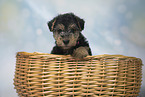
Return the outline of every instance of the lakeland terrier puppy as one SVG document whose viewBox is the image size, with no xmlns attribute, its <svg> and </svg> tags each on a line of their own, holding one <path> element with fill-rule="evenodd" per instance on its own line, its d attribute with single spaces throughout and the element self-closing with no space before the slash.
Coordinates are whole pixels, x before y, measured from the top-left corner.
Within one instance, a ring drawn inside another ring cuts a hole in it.
<svg viewBox="0 0 145 97">
<path fill-rule="evenodd" d="M 89 46 L 88 42 L 84 36 L 83 36 L 81 32 L 84 28 L 84 20 L 80 18 L 77 16 L 76 16 L 72 13 L 68 13 L 64 14 L 61 14 L 55 17 L 50 21 L 48 22 L 48 26 L 51 32 L 53 32 L 53 38 L 54 36 L 56 46 L 54 46 L 52 52 L 51 50 L 51 54 L 66 55 L 71 55 L 76 58 L 80 59 L 86 57 L 88 55 L 92 55 L 91 50 Z"/>
</svg>

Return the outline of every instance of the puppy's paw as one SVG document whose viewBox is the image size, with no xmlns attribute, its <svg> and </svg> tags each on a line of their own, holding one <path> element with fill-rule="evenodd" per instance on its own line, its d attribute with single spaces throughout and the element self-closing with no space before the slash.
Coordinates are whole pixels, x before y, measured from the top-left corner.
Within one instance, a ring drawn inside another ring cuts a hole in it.
<svg viewBox="0 0 145 97">
<path fill-rule="evenodd" d="M 89 56 L 88 51 L 88 47 L 80 47 L 75 50 L 74 51 L 72 55 L 74 57 L 78 59 L 80 59 L 86 57 L 88 54 Z"/>
</svg>

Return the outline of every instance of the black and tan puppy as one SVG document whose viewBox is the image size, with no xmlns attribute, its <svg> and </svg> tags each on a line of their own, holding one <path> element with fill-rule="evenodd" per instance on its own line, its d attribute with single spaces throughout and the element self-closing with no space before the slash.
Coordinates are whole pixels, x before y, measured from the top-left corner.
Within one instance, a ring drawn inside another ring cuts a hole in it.
<svg viewBox="0 0 145 97">
<path fill-rule="evenodd" d="M 89 46 L 88 41 L 86 41 L 86 39 L 82 34 L 81 32 L 84 28 L 84 20 L 80 18 L 77 16 L 76 16 L 72 13 L 67 13 L 65 14 L 61 14 L 57 16 L 52 20 L 48 22 L 48 26 L 51 32 L 53 32 L 54 39 L 56 40 L 56 45 L 51 52 L 51 54 L 67 55 L 71 55 L 76 58 L 83 58 L 87 56 L 88 55 L 92 55 L 91 50 Z"/>
</svg>

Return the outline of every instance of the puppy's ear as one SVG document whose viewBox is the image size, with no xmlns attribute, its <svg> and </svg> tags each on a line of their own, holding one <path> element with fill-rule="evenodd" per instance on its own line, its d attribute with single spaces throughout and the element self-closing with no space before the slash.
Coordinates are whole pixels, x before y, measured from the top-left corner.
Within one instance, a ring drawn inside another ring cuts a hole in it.
<svg viewBox="0 0 145 97">
<path fill-rule="evenodd" d="M 52 32 L 54 29 L 54 27 L 56 22 L 56 18 L 55 18 L 47 23 L 50 31 Z"/>
<path fill-rule="evenodd" d="M 80 30 L 80 31 L 84 30 L 84 25 L 85 21 L 82 19 L 76 16 L 77 23 Z"/>
</svg>

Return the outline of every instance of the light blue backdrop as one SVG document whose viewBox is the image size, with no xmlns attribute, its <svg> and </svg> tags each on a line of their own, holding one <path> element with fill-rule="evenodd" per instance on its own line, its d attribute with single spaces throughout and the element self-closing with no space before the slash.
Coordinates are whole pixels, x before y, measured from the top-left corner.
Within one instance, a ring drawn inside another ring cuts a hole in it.
<svg viewBox="0 0 145 97">
<path fill-rule="evenodd" d="M 85 20 L 85 29 L 82 33 L 86 36 L 90 44 L 93 54 L 93 55 L 104 54 L 119 54 L 141 58 L 145 64 L 145 5 L 145 0 L 0 0 L 0 97 L 17 97 L 16 91 L 14 89 L 13 82 L 15 67 L 15 58 L 16 52 L 23 51 L 29 52 L 33 52 L 37 51 L 40 52 L 49 53 L 54 45 L 54 40 L 51 33 L 48 29 L 47 25 L 47 21 L 51 20 L 52 18 L 60 13 L 73 12 L 77 15 Z M 140 96 L 144 97 L 145 93 L 145 78 L 143 74 L 142 88 Z M 145 75 L 145 70 L 143 65 L 143 72 Z"/>
</svg>

